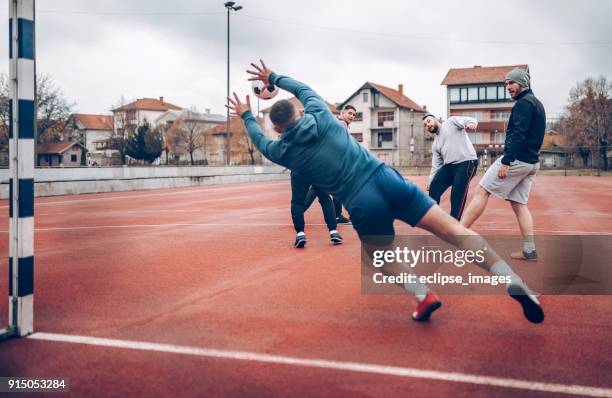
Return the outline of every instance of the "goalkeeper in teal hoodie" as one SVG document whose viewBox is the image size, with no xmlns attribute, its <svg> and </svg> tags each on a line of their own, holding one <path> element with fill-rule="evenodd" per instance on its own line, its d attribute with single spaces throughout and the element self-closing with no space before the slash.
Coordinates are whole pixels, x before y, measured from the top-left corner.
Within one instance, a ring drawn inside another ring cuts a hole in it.
<svg viewBox="0 0 612 398">
<path fill-rule="evenodd" d="M 330 193 L 344 204 L 349 213 L 354 227 L 368 252 L 376 247 L 387 246 L 392 242 L 395 234 L 393 223 L 397 219 L 426 230 L 446 241 L 464 250 L 477 250 L 488 247 L 483 261 L 476 264 L 496 275 L 507 277 L 509 294 L 521 304 L 525 318 L 534 323 L 543 322 L 544 314 L 538 300 L 521 279 L 478 234 L 466 228 L 439 208 L 432 199 L 415 185 L 403 178 L 400 174 L 377 159 L 349 135 L 348 131 L 336 119 L 320 96 L 313 90 L 304 84 L 285 76 L 274 74 L 261 60 L 261 65 L 251 64 L 254 69 L 246 71 L 252 76 L 248 80 L 260 80 L 267 85 L 275 85 L 295 95 L 304 104 L 304 116 L 300 114 L 289 100 L 279 100 L 271 107 L 270 118 L 276 131 L 281 134 L 279 140 L 272 140 L 264 134 L 250 110 L 249 95 L 243 103 L 235 93 L 228 106 L 236 115 L 240 115 L 255 146 L 266 158 L 295 172 L 323 191 Z M 400 285 L 406 290 L 414 294 L 419 302 L 411 317 L 416 321 L 426 321 L 441 304 L 439 298 L 424 285 L 417 282 Z M 382 267 L 382 272 L 388 275 L 399 275 L 413 271 L 403 263 L 388 263 Z"/>
</svg>

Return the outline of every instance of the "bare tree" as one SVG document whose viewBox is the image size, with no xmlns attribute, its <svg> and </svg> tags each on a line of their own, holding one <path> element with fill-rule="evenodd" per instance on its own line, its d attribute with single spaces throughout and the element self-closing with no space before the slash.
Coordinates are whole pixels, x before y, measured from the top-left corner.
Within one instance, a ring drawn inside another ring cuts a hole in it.
<svg viewBox="0 0 612 398">
<path fill-rule="evenodd" d="M 127 140 L 130 134 L 134 132 L 137 126 L 133 124 L 128 111 L 125 110 L 121 111 L 115 111 L 128 103 L 122 95 L 117 104 L 110 108 L 114 110 L 113 115 L 114 126 L 110 137 L 107 142 L 108 142 L 107 148 L 113 150 L 117 151 L 120 157 L 121 164 L 125 166 L 127 151 Z"/>
<path fill-rule="evenodd" d="M 10 119 L 9 110 L 9 87 L 8 78 L 5 73 L 1 73 L 0 76 L 0 151 L 4 152 L 8 152 L 8 135 L 9 117 Z"/>
<path fill-rule="evenodd" d="M 50 76 L 46 75 L 39 75 L 37 78 L 36 97 L 37 103 L 37 143 L 50 142 L 59 141 L 65 129 L 75 104 L 70 102 L 66 99 L 62 90 L 56 86 Z"/>
<path fill-rule="evenodd" d="M 612 127 L 612 85 L 604 76 L 597 79 L 589 78 L 578 84 L 571 90 L 566 114 L 561 120 L 561 125 L 567 134 L 568 145 L 582 157 L 585 167 L 591 154 L 598 157 L 598 166 L 604 170 L 608 169 L 607 151 L 608 143 L 608 133 Z"/>
<path fill-rule="evenodd" d="M 253 143 L 249 134 L 245 131 L 243 132 L 241 131 L 239 135 L 239 140 L 240 146 L 245 148 L 249 156 L 249 164 L 254 165 L 256 164 L 255 153 L 256 149 Z"/>
<path fill-rule="evenodd" d="M 206 147 L 207 145 L 207 137 L 204 133 L 203 125 L 202 121 L 198 120 L 196 112 L 190 110 L 183 113 L 180 118 L 175 121 L 176 127 L 175 139 L 178 145 L 182 146 L 185 152 L 189 154 L 191 166 L 195 164 L 194 153 L 204 148 L 204 163 L 207 163 Z"/>
</svg>

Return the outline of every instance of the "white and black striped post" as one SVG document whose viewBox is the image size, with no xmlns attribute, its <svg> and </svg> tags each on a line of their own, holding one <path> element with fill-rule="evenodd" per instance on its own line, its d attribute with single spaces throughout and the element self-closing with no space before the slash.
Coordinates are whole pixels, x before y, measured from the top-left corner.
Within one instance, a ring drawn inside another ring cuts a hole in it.
<svg viewBox="0 0 612 398">
<path fill-rule="evenodd" d="M 9 155 L 11 176 L 9 182 L 10 197 L 9 270 L 9 322 L 7 334 L 19 336 L 24 336 L 33 332 L 34 242 L 34 148 L 36 123 L 35 86 L 35 0 L 9 0 L 10 6 L 9 34 L 10 38 L 9 52 L 10 66 L 10 90 L 9 109 L 10 113 L 9 132 Z"/>
</svg>

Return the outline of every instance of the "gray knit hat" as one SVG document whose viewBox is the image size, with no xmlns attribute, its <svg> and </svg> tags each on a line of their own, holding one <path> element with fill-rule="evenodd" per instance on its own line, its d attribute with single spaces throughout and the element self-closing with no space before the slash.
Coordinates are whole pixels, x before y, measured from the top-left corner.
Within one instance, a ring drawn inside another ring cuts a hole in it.
<svg viewBox="0 0 612 398">
<path fill-rule="evenodd" d="M 520 85 L 525 88 L 530 88 L 530 76 L 528 71 L 522 68 L 516 67 L 506 75 L 505 79 L 514 81 Z"/>
</svg>

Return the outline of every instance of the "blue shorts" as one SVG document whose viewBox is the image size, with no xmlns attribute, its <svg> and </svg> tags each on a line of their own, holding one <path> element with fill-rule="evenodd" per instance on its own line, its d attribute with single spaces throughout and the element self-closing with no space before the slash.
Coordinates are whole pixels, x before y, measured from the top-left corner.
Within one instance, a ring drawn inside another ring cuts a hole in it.
<svg viewBox="0 0 612 398">
<path fill-rule="evenodd" d="M 404 179 L 396 170 L 385 165 L 381 165 L 372 175 L 363 186 L 346 204 L 353 225 L 360 237 L 371 235 L 382 235 L 393 236 L 395 232 L 393 225 L 395 219 L 401 220 L 415 227 L 435 203 L 428 195 L 411 182 Z"/>
</svg>

